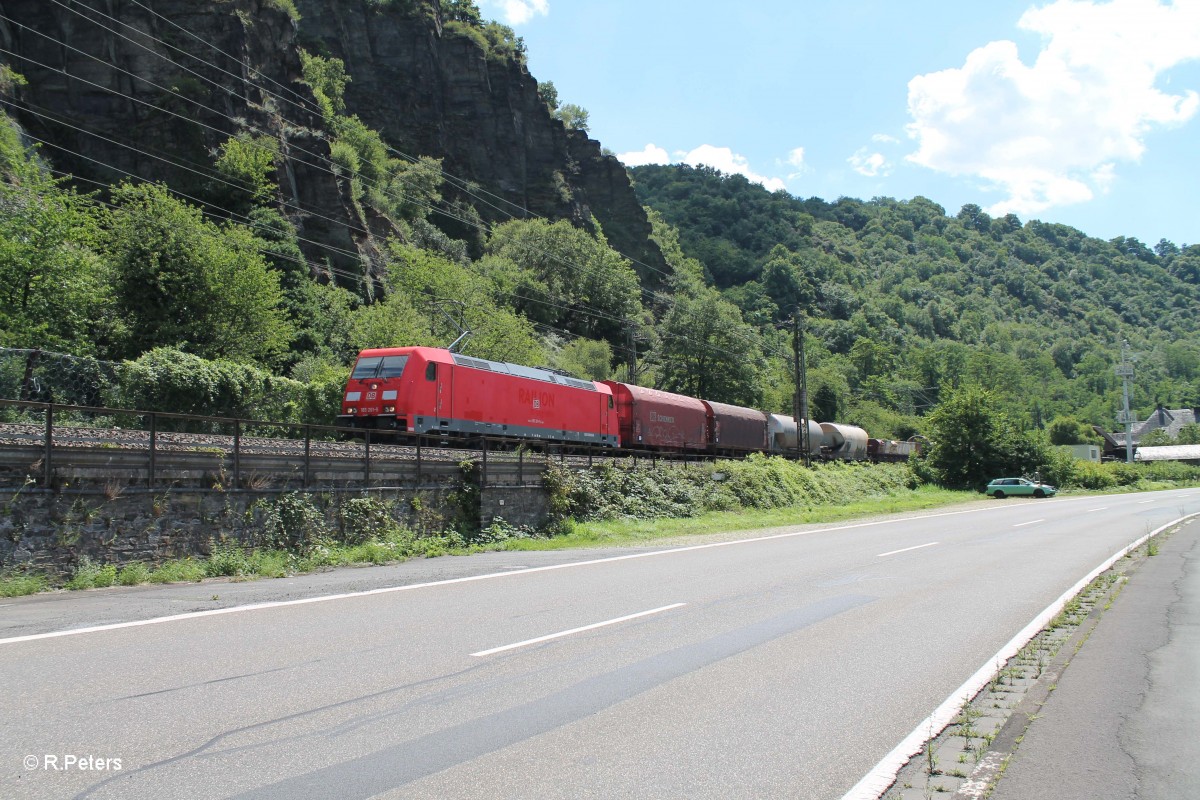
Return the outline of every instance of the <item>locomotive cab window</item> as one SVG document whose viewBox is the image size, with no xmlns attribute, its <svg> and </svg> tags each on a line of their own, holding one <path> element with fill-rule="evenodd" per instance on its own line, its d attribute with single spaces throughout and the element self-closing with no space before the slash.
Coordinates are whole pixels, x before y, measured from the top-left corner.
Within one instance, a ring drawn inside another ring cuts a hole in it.
<svg viewBox="0 0 1200 800">
<path fill-rule="evenodd" d="M 383 359 L 382 357 L 365 357 L 359 359 L 352 374 L 352 379 L 366 379 L 374 377 Z"/>
<path fill-rule="evenodd" d="M 437 376 L 437 362 L 429 362 L 425 372 L 425 377 L 427 381 L 435 381 Z"/>
<path fill-rule="evenodd" d="M 378 377 L 385 379 L 390 378 L 401 377 L 408 359 L 408 355 L 399 355 L 397 356 L 385 356 L 382 361 L 380 368 Z"/>
<path fill-rule="evenodd" d="M 610 409 L 614 408 L 614 400 L 611 394 L 608 398 L 608 408 Z"/>
<path fill-rule="evenodd" d="M 392 378 L 399 377 L 403 372 L 408 359 L 408 355 L 396 355 L 394 356 L 380 356 L 360 358 L 355 367 L 351 379 Z"/>
</svg>

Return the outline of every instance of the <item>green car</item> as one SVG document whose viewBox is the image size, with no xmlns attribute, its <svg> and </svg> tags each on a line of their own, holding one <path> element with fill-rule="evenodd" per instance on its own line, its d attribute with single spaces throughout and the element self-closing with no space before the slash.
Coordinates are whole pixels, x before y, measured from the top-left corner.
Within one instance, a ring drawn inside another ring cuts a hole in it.
<svg viewBox="0 0 1200 800">
<path fill-rule="evenodd" d="M 986 488 L 985 494 L 996 499 L 1000 499 L 1010 496 L 1030 496 L 1038 498 L 1054 496 L 1057 490 L 1054 486 L 1021 478 L 999 478 L 990 482 Z"/>
</svg>

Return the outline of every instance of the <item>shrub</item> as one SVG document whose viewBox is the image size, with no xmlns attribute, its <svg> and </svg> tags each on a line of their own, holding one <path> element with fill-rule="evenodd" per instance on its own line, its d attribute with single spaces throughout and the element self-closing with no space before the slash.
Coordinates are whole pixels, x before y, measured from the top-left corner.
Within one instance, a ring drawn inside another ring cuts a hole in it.
<svg viewBox="0 0 1200 800">
<path fill-rule="evenodd" d="M 233 543 L 221 542 L 213 546 L 211 554 L 203 566 L 207 577 L 232 577 L 249 575 L 255 573 L 245 551 L 239 546 Z"/>
<path fill-rule="evenodd" d="M 393 506 L 374 498 L 364 497 L 346 500 L 340 507 L 341 529 L 340 540 L 345 543 L 353 545 L 366 543 L 370 540 L 393 535 L 400 531 L 401 527 L 393 516 Z"/>
<path fill-rule="evenodd" d="M 117 579 L 117 571 L 116 566 L 111 564 L 99 565 L 86 556 L 82 556 L 70 580 L 66 583 L 65 588 L 70 589 L 78 589 L 101 588 L 113 586 Z"/>
<path fill-rule="evenodd" d="M 0 597 L 16 597 L 29 595 L 44 591 L 49 588 L 49 583 L 43 575 L 18 574 L 0 575 Z"/>
<path fill-rule="evenodd" d="M 170 561 L 153 570 L 148 577 L 148 582 L 156 584 L 182 582 L 198 582 L 206 576 L 206 569 L 203 564 L 189 557 L 181 560 Z"/>
<path fill-rule="evenodd" d="M 319 544 L 330 535 L 324 515 L 314 504 L 311 495 L 294 492 L 282 495 L 273 502 L 261 501 L 255 507 L 263 511 L 262 542 L 267 547 L 295 552 L 299 552 Z"/>
<path fill-rule="evenodd" d="M 123 567 L 120 571 L 117 577 L 117 581 L 120 585 L 127 586 L 137 585 L 148 582 L 150 578 L 150 572 L 146 566 L 140 562 L 131 562 Z"/>
</svg>

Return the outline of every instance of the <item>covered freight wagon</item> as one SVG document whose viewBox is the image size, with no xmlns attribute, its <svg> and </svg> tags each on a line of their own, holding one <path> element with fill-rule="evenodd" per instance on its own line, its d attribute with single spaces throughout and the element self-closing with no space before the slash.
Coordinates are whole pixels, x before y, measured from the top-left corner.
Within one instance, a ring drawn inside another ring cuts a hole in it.
<svg viewBox="0 0 1200 800">
<path fill-rule="evenodd" d="M 622 447 L 631 448 L 649 448 L 669 450 L 705 450 L 707 446 L 707 411 L 702 401 L 685 396 L 629 384 L 607 381 L 603 384 L 611 389 L 615 401 Z"/>
<path fill-rule="evenodd" d="M 732 453 L 763 452 L 768 448 L 767 417 L 762 411 L 711 401 L 702 401 L 707 413 L 709 449 L 715 453 Z"/>
</svg>

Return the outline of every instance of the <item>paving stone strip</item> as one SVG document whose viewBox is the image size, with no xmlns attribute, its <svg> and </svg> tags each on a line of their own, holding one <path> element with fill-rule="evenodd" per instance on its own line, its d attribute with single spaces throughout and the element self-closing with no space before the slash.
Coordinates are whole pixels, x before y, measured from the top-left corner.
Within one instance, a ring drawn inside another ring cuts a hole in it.
<svg viewBox="0 0 1200 800">
<path fill-rule="evenodd" d="M 883 800 L 929 800 L 938 796 L 955 800 L 980 800 L 990 793 L 1029 726 L 1055 688 L 1063 671 L 1090 635 L 1102 615 L 1120 593 L 1129 578 L 1164 539 L 1177 529 L 1173 527 L 1127 554 L 1066 604 L 1062 612 L 1021 650 L 1004 664 L 998 664 L 994 677 L 983 690 L 963 706 L 956 719 L 903 767 L 892 785 L 882 796 Z"/>
</svg>

